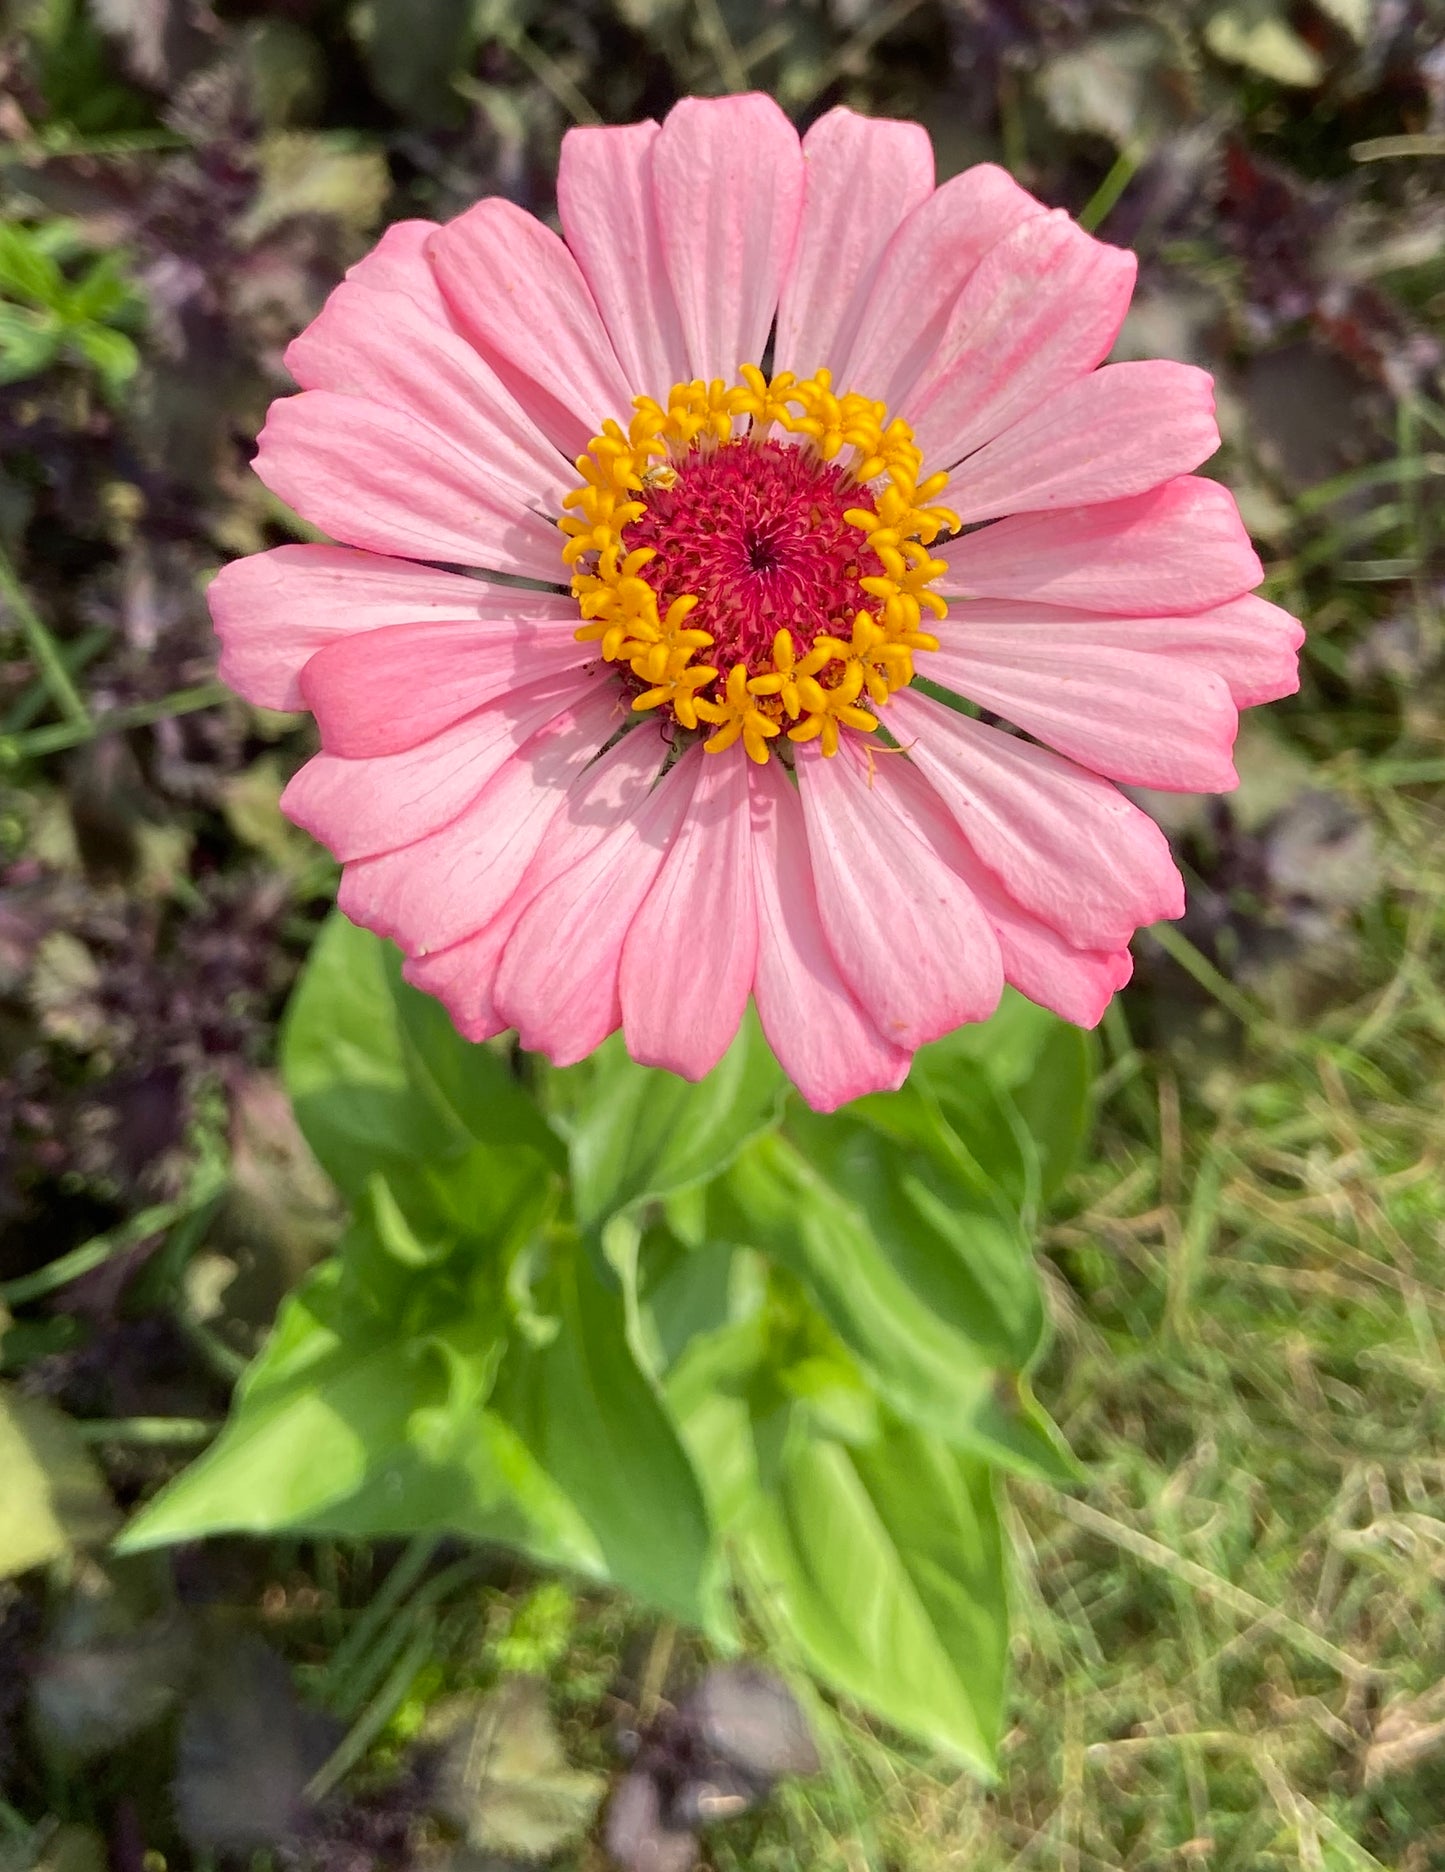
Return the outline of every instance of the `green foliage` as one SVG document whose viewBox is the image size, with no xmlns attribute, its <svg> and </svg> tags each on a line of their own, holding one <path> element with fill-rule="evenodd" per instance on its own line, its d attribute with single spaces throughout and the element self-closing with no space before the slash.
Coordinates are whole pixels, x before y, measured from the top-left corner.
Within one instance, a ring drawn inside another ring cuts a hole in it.
<svg viewBox="0 0 1445 1872">
<path fill-rule="evenodd" d="M 1014 999 L 989 1026 L 926 1051 L 906 1088 L 822 1119 L 793 1101 L 754 1022 L 700 1085 L 634 1066 L 617 1040 L 563 1073 L 460 1039 L 440 1007 L 402 982 L 395 952 L 336 915 L 319 938 L 284 1025 L 282 1065 L 302 1131 L 354 1211 L 338 1249 L 288 1302 L 217 1443 L 131 1524 L 131 1549 L 237 1528 L 365 1536 L 446 1532 L 499 1542 L 586 1578 L 608 1581 L 731 1644 L 739 1608 L 801 1669 L 987 1775 L 1001 1724 L 1007 1627 L 995 1470 L 1068 1481 L 1071 1459 L 1027 1390 L 1046 1332 L 1029 1231 L 1079 1149 L 1087 1108 L 1089 1052 L 1082 1038 Z"/>
<path fill-rule="evenodd" d="M 0 1500 L 0 1581 L 69 1554 L 74 1547 L 98 1545 L 111 1534 L 118 1518 L 103 1479 L 67 1417 L 43 1400 L 26 1397 L 0 1384 L 0 1473 L 5 1479 Z"/>
<path fill-rule="evenodd" d="M 108 396 L 115 399 L 138 368 L 138 350 L 125 328 L 137 324 L 144 303 L 127 280 L 119 256 L 109 252 L 80 265 L 84 250 L 71 223 L 55 219 L 33 226 L 0 221 L 0 384 L 32 378 L 64 358 L 95 370 Z"/>
</svg>

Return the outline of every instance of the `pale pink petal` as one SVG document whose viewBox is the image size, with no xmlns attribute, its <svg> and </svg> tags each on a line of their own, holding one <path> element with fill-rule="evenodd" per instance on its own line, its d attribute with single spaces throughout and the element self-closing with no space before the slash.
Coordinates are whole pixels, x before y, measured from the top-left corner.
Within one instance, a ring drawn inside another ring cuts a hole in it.
<svg viewBox="0 0 1445 1872">
<path fill-rule="evenodd" d="M 324 752 L 308 761 L 291 780 L 280 799 L 283 812 L 344 862 L 374 855 L 408 845 L 450 823 L 474 801 L 505 761 L 519 750 L 544 723 L 593 694 L 616 702 L 615 685 L 606 677 L 571 675 L 548 679 L 511 694 L 419 746 L 394 754 L 359 761 Z"/>
<path fill-rule="evenodd" d="M 632 393 L 581 270 L 562 239 L 516 205 L 499 198 L 486 198 L 430 237 L 427 251 L 454 319 L 535 422 L 569 459 L 582 452 L 607 418 L 629 419 Z"/>
<path fill-rule="evenodd" d="M 563 137 L 557 185 L 558 206 L 564 237 L 590 288 L 619 361 L 634 390 L 665 403 L 671 385 L 690 378 L 686 346 L 664 259 L 652 194 L 650 153 L 660 127 L 652 120 L 618 127 L 574 127 Z"/>
<path fill-rule="evenodd" d="M 752 986 L 757 952 L 747 762 L 724 755 L 700 757 L 692 799 L 658 876 L 630 928 L 622 953 L 619 990 L 628 1050 L 634 1059 L 697 1080 L 715 1066 L 735 1037 Z"/>
<path fill-rule="evenodd" d="M 923 659 L 927 678 L 993 712 L 1096 773 L 1123 783 L 1171 791 L 1222 792 L 1239 784 L 1231 756 L 1238 725 L 1238 713 L 1223 678 L 1199 667 L 1157 655 L 1077 641 L 1066 647 L 1035 645 L 1000 632 L 987 637 L 970 629 L 965 608 L 958 629 L 947 633 L 938 652 Z"/>
<path fill-rule="evenodd" d="M 966 282 L 953 308 L 933 361 L 912 386 L 900 406 L 924 455 L 924 473 L 948 468 L 1099 364 L 1111 348 L 1127 310 L 1137 268 L 1134 254 L 1097 241 L 1058 210 L 1026 221 L 992 248 Z"/>
<path fill-rule="evenodd" d="M 1298 687 L 1298 653 L 1305 631 L 1289 613 L 1259 597 L 1246 596 L 1198 614 L 1140 617 L 1117 617 L 1081 609 L 1005 600 L 975 600 L 955 609 L 942 631 L 943 654 L 957 649 L 1003 662 L 1016 652 L 1029 659 L 1045 658 L 1063 668 L 1075 651 L 1108 648 L 1147 653 L 1212 671 L 1223 678 L 1238 709 L 1293 694 Z M 933 665 L 932 655 L 921 664 Z"/>
<path fill-rule="evenodd" d="M 825 1112 L 866 1093 L 897 1088 L 907 1074 L 912 1053 L 884 1038 L 842 980 L 822 931 L 800 802 L 776 759 L 749 770 L 758 938 L 754 997 L 763 1030 L 782 1067 L 809 1105 Z"/>
<path fill-rule="evenodd" d="M 311 391 L 272 403 L 253 466 L 264 484 L 303 517 L 345 543 L 379 553 L 470 565 L 556 583 L 561 574 L 560 535 L 552 521 L 528 509 L 516 492 L 489 475 L 485 462 L 419 421 L 382 405 L 326 391 Z"/>
<path fill-rule="evenodd" d="M 935 354 L 963 284 L 993 246 L 1026 220 L 1046 214 L 1045 208 L 996 165 L 982 163 L 948 180 L 907 216 L 881 255 L 852 343 L 838 347 L 835 386 L 883 399 L 894 412 Z"/>
<path fill-rule="evenodd" d="M 938 589 L 948 596 L 1019 599 L 1121 615 L 1197 613 L 1239 597 L 1259 583 L 1264 575 L 1228 490 L 1199 477 L 1182 477 L 1148 493 L 1115 502 L 997 521 L 936 549 L 948 569 L 938 578 Z"/>
<path fill-rule="evenodd" d="M 1183 914 L 1183 887 L 1164 836 L 1156 824 L 1112 785 L 1059 756 L 987 726 L 912 690 L 891 698 L 887 725 L 941 796 L 977 855 L 1017 902 L 1081 948 L 1112 950 L 1124 947 L 1138 927 Z"/>
<path fill-rule="evenodd" d="M 914 828 L 893 780 L 893 769 L 905 764 L 896 753 L 863 751 L 847 740 L 830 759 L 809 746 L 801 748 L 797 771 L 818 908 L 827 944 L 846 984 L 883 1035 L 910 1050 L 992 1013 L 1002 992 L 1003 974 L 997 941 L 975 897 Z"/>
<path fill-rule="evenodd" d="M 671 281 L 693 378 L 735 380 L 741 363 L 760 363 L 795 243 L 803 191 L 803 158 L 797 134 L 775 102 L 759 93 L 715 99 L 684 98 L 669 112 L 651 152 L 653 195 L 667 273 Z"/>
<path fill-rule="evenodd" d="M 627 822 L 611 832 L 557 880 L 537 893 L 521 916 L 505 950 L 495 989 L 497 1010 L 515 1027 L 523 1047 L 543 1052 L 556 1066 L 570 1065 L 590 1054 L 622 1021 L 617 975 L 628 930 L 652 885 L 691 798 L 696 763 L 706 758 L 696 748 L 658 781 Z M 648 738 L 660 755 L 660 737 L 649 731 Z"/>
<path fill-rule="evenodd" d="M 335 391 L 381 404 L 422 422 L 442 439 L 473 456 L 487 479 L 510 487 L 524 505 L 554 515 L 561 511 L 562 496 L 578 483 L 576 470 L 526 415 L 469 342 L 437 320 L 406 294 L 345 281 L 331 294 L 318 317 L 286 350 L 286 366 L 304 390 Z"/>
<path fill-rule="evenodd" d="M 402 976 L 422 991 L 433 995 L 443 1003 L 459 1033 L 468 1041 L 482 1042 L 506 1031 L 507 1022 L 496 1010 L 493 993 L 501 956 L 522 907 L 514 900 L 479 933 L 443 950 L 403 960 Z"/>
<path fill-rule="evenodd" d="M 1251 707 L 1297 693 L 1300 684 L 1298 652 L 1306 637 L 1302 624 L 1282 608 L 1255 595 L 1246 595 L 1205 614 L 1180 623 L 1176 652 L 1216 669 L 1229 686 L 1238 708 Z"/>
<path fill-rule="evenodd" d="M 219 673 L 223 681 L 257 705 L 290 711 L 302 708 L 299 673 L 315 652 L 334 640 L 396 624 L 431 620 L 500 617 L 514 613 L 516 590 L 396 559 L 331 545 L 294 543 L 231 562 L 218 573 L 206 591 L 212 618 L 222 645 Z M 547 604 L 565 602 L 547 595 Z"/>
<path fill-rule="evenodd" d="M 447 949 L 407 960 L 403 970 L 408 981 L 443 1000 L 460 1032 L 471 1040 L 485 1039 L 505 1030 L 510 1023 L 496 1008 L 494 994 L 503 952 L 523 913 L 538 892 L 573 870 L 597 846 L 637 815 L 658 777 L 666 747 L 652 723 L 641 723 L 592 764 L 570 788 L 563 807 L 552 820 L 513 895 L 483 931 Z"/>
<path fill-rule="evenodd" d="M 1096 504 L 1142 493 L 1200 466 L 1219 447 L 1211 379 L 1207 372 L 1168 360 L 1109 364 L 1063 388 L 953 469 L 945 499 L 966 525 L 1010 514 Z"/>
<path fill-rule="evenodd" d="M 456 329 L 425 251 L 428 239 L 440 225 L 429 220 L 411 219 L 390 224 L 375 247 L 347 271 L 347 280 L 376 289 L 406 293 L 434 320 L 452 330 Z"/>
<path fill-rule="evenodd" d="M 605 681 L 585 698 L 547 723 L 504 763 L 471 804 L 430 836 L 346 866 L 338 895 L 338 906 L 354 921 L 394 939 L 410 955 L 447 947 L 484 928 L 503 908 L 516 889 L 551 819 L 561 807 L 567 790 L 621 724 L 621 701 L 614 685 Z"/>
<path fill-rule="evenodd" d="M 1023 909 L 975 855 L 942 801 L 912 761 L 895 761 L 889 772 L 912 823 L 946 865 L 959 874 L 976 897 L 996 936 L 1007 981 L 1030 999 L 1083 1028 L 1096 1026 L 1114 993 L 1129 980 L 1133 967 L 1129 950 L 1101 951 L 1074 948 L 1061 934 Z"/>
<path fill-rule="evenodd" d="M 338 641 L 314 655 L 300 677 L 304 701 L 316 717 L 325 751 L 351 759 L 383 756 L 414 747 L 509 692 L 583 666 L 596 659 L 596 645 L 577 643 L 577 603 L 561 596 L 514 591 L 514 615 L 506 620 L 425 622 L 395 625 Z"/>
<path fill-rule="evenodd" d="M 836 374 L 837 359 L 846 358 L 883 250 L 906 215 L 931 195 L 934 183 L 933 149 L 928 135 L 919 124 L 863 117 L 840 105 L 822 116 L 803 137 L 805 185 L 797 245 L 779 303 L 773 369 L 810 377 L 822 366 L 834 368 L 837 388 L 848 388 Z"/>
</svg>

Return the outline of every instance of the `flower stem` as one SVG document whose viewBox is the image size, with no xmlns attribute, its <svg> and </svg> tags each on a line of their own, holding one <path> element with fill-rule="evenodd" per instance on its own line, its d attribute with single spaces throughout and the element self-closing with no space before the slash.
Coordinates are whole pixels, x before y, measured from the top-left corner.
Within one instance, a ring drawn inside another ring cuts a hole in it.
<svg viewBox="0 0 1445 1872">
<path fill-rule="evenodd" d="M 1119 154 L 1087 203 L 1077 216 L 1078 225 L 1091 234 L 1108 216 L 1139 168 L 1146 152 L 1142 144 L 1135 143 L 1126 146 Z"/>
</svg>

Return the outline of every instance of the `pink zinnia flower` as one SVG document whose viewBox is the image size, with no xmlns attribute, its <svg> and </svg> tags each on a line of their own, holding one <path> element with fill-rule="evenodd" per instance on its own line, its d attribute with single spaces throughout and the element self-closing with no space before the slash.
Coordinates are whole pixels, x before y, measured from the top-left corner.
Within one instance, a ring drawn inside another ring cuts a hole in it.
<svg viewBox="0 0 1445 1872">
<path fill-rule="evenodd" d="M 1105 364 L 1131 294 L 1136 263 L 983 164 L 935 188 L 930 143 L 920 127 L 832 110 L 801 141 L 773 102 L 751 96 L 680 103 L 664 123 L 569 132 L 558 177 L 562 238 L 504 199 L 486 199 L 449 224 L 396 224 L 286 353 L 302 393 L 273 405 L 255 465 L 265 484 L 342 545 L 291 545 L 230 565 L 211 587 L 225 679 L 257 704 L 315 712 L 324 749 L 289 784 L 282 805 L 344 862 L 341 909 L 402 946 L 408 979 L 441 997 L 468 1037 L 508 1029 L 561 1064 L 582 1058 L 620 1024 L 635 1058 L 697 1078 L 720 1059 L 752 995 L 771 1046 L 804 1096 L 819 1109 L 901 1081 L 917 1046 L 992 1011 L 1004 983 L 1088 1026 L 1127 977 L 1135 928 L 1182 912 L 1183 887 L 1159 828 L 1113 784 L 1206 792 L 1232 787 L 1237 710 L 1294 690 L 1299 626 L 1250 592 L 1262 575 L 1229 493 L 1192 473 L 1217 447 L 1209 376 L 1171 361 Z M 481 582 L 438 563 L 530 583 Z"/>
</svg>

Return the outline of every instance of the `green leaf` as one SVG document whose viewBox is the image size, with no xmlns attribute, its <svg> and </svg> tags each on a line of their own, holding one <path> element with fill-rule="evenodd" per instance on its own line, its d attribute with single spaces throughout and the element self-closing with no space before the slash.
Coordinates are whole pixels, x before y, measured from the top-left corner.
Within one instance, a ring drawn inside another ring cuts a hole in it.
<svg viewBox="0 0 1445 1872">
<path fill-rule="evenodd" d="M 227 1531 L 324 1533 L 371 1538 L 434 1531 L 494 1541 L 598 1579 L 610 1579 L 661 1609 L 699 1623 L 709 1618 L 711 1534 L 703 1499 L 673 1425 L 627 1346 L 621 1297 L 604 1286 L 577 1244 L 557 1241 L 542 1288 L 559 1328 L 545 1347 L 511 1336 L 497 1255 L 464 1246 L 449 1253 L 419 1234 L 379 1178 L 373 1182 L 339 1251 L 285 1304 L 269 1343 L 243 1380 L 230 1421 L 215 1445 L 141 1512 L 124 1537 L 129 1550 Z"/>
<path fill-rule="evenodd" d="M 29 230 L 14 223 L 0 222 L 0 293 L 50 311 L 60 311 L 69 293 L 59 264 Z"/>
<path fill-rule="evenodd" d="M 959 1757 L 985 1775 L 993 1775 L 1002 1718 L 1008 1635 L 1002 1540 L 988 1465 L 899 1424 L 868 1448 L 797 1438 L 785 1452 L 776 1511 L 761 1518 L 753 1549 L 763 1592 L 785 1602 L 791 1631 L 822 1678 L 893 1724 Z"/>
<path fill-rule="evenodd" d="M 468 68 L 478 29 L 474 0 L 363 0 L 352 9 L 350 25 L 360 44 L 373 85 L 380 96 L 408 121 L 430 127 L 457 123 L 464 106 L 453 81 Z"/>
<path fill-rule="evenodd" d="M 122 262 L 116 254 L 106 253 L 95 260 L 78 283 L 68 290 L 64 310 L 73 321 L 115 322 L 140 311 L 142 302 L 124 273 Z"/>
<path fill-rule="evenodd" d="M 573 1098 L 571 1152 L 575 1209 L 583 1228 L 596 1228 L 611 1215 L 644 1200 L 660 1198 L 706 1181 L 724 1170 L 748 1140 L 776 1125 L 785 1088 L 781 1073 L 751 1012 L 725 1057 L 707 1077 L 694 1085 L 665 1071 L 637 1066 L 627 1055 L 620 1036 L 614 1036 L 585 1066 L 559 1078 Z"/>
<path fill-rule="evenodd" d="M 710 1218 L 720 1235 L 761 1249 L 796 1277 L 894 1411 L 961 1448 L 970 1448 L 1008 1467 L 1056 1482 L 1072 1481 L 1076 1473 L 1057 1436 L 1020 1381 L 1043 1333 L 1042 1305 L 1027 1245 L 961 1184 L 952 1188 L 938 1169 L 850 1120 L 833 1117 L 810 1129 L 808 1155 L 780 1137 L 754 1143 L 710 1195 Z"/>
<path fill-rule="evenodd" d="M 491 1047 L 467 1042 L 457 1031 L 441 1002 L 406 983 L 391 951 L 388 978 L 404 1041 L 403 1054 L 413 1081 L 443 1102 L 473 1136 L 491 1145 L 524 1145 L 534 1150 L 556 1169 L 566 1169 L 566 1147 L 544 1118 L 535 1101 L 517 1081 L 504 1057 Z"/>
<path fill-rule="evenodd" d="M 45 1400 L 29 1398 L 0 1385 L 0 1580 L 63 1557 L 76 1545 L 99 1545 L 108 1538 L 119 1520 L 102 1475 L 68 1419 Z"/>
<path fill-rule="evenodd" d="M 70 332 L 68 342 L 99 374 L 107 392 L 113 399 L 135 374 L 139 366 L 139 353 L 133 341 L 123 333 L 94 323 L 79 326 Z"/>
<path fill-rule="evenodd" d="M 441 1531 L 487 1536 L 587 1572 L 600 1572 L 598 1551 L 579 1518 L 507 1427 L 485 1408 L 504 1350 L 504 1311 L 483 1255 L 417 1269 L 396 1253 L 395 1215 L 366 1205 L 335 1256 L 285 1303 L 270 1341 L 243 1381 L 229 1422 L 215 1445 L 140 1513 L 125 1534 L 124 1547 L 138 1549 L 230 1530 L 269 1532 L 281 1529 L 365 1536 Z"/>
<path fill-rule="evenodd" d="M 469 1139 L 460 1124 L 442 1105 L 421 1095 L 410 1074 L 407 1048 L 390 997 L 391 962 L 384 944 L 334 912 L 319 935 L 286 1012 L 281 1037 L 281 1067 L 300 1127 L 317 1158 L 344 1194 L 356 1198 L 374 1170 L 460 1153 Z"/>
<path fill-rule="evenodd" d="M 463 1041 L 440 1006 L 402 982 L 397 951 L 335 913 L 323 927 L 287 1011 L 281 1042 L 282 1071 L 303 1133 L 320 1162 L 344 1193 L 355 1199 L 377 1169 L 417 1207 L 449 1214 L 463 1231 L 486 1234 L 522 1185 L 537 1179 L 543 1161 L 560 1167 L 564 1151 L 534 1103 L 493 1049 Z"/>
<path fill-rule="evenodd" d="M 966 1027 L 918 1052 L 909 1083 L 927 1088 L 938 1100 L 956 1134 L 1006 1188 L 1023 1189 L 1015 1183 L 1015 1166 L 1038 1182 L 1034 1193 L 1042 1203 L 1052 1198 L 1075 1165 L 1086 1137 L 1090 1115 L 1089 1094 L 1096 1054 L 1092 1037 L 1009 989 L 990 1021 Z M 998 1142 L 999 1115 L 1025 1153 L 1022 1159 Z M 979 1072 L 986 1073 L 993 1091 L 979 1095 Z M 869 1100 L 866 1105 L 879 1108 L 886 1100 Z"/>
<path fill-rule="evenodd" d="M 875 1439 L 859 1447 L 814 1434 L 804 1413 L 719 1381 L 718 1353 L 734 1358 L 741 1342 L 735 1328 L 687 1356 L 668 1389 L 743 1588 L 781 1655 L 797 1650 L 816 1676 L 906 1732 L 991 1776 L 1001 1724 L 1008 1633 L 1002 1540 L 988 1464 L 893 1418 Z"/>
<path fill-rule="evenodd" d="M 493 1405 L 546 1473 L 553 1478 L 592 1530 L 611 1578 L 644 1600 L 699 1624 L 710 1622 L 711 1529 L 701 1490 L 671 1419 L 628 1347 L 623 1296 L 603 1281 L 584 1252 L 562 1254 L 543 1293 L 556 1312 L 560 1328 L 546 1347 L 514 1346 L 500 1372 Z"/>
<path fill-rule="evenodd" d="M 586 1834 L 608 1784 L 604 1776 L 570 1768 L 548 1710 L 545 1684 L 534 1677 L 512 1677 L 484 1696 L 464 1695 L 449 1699 L 429 1712 L 422 1736 L 434 1759 L 435 1808 L 454 1825 L 477 1855 L 506 1855 L 529 1863 L 551 1857 Z"/>
<path fill-rule="evenodd" d="M 1286 8 L 1274 0 L 1238 0 L 1214 13 L 1204 25 L 1204 43 L 1216 57 L 1251 70 L 1284 85 L 1311 88 L 1321 83 L 1327 69 L 1323 56 L 1294 30 L 1285 16 Z"/>
<path fill-rule="evenodd" d="M 30 311 L 0 302 L 0 383 L 17 382 L 39 374 L 55 360 L 64 342 L 64 330 L 51 314 Z"/>
</svg>

